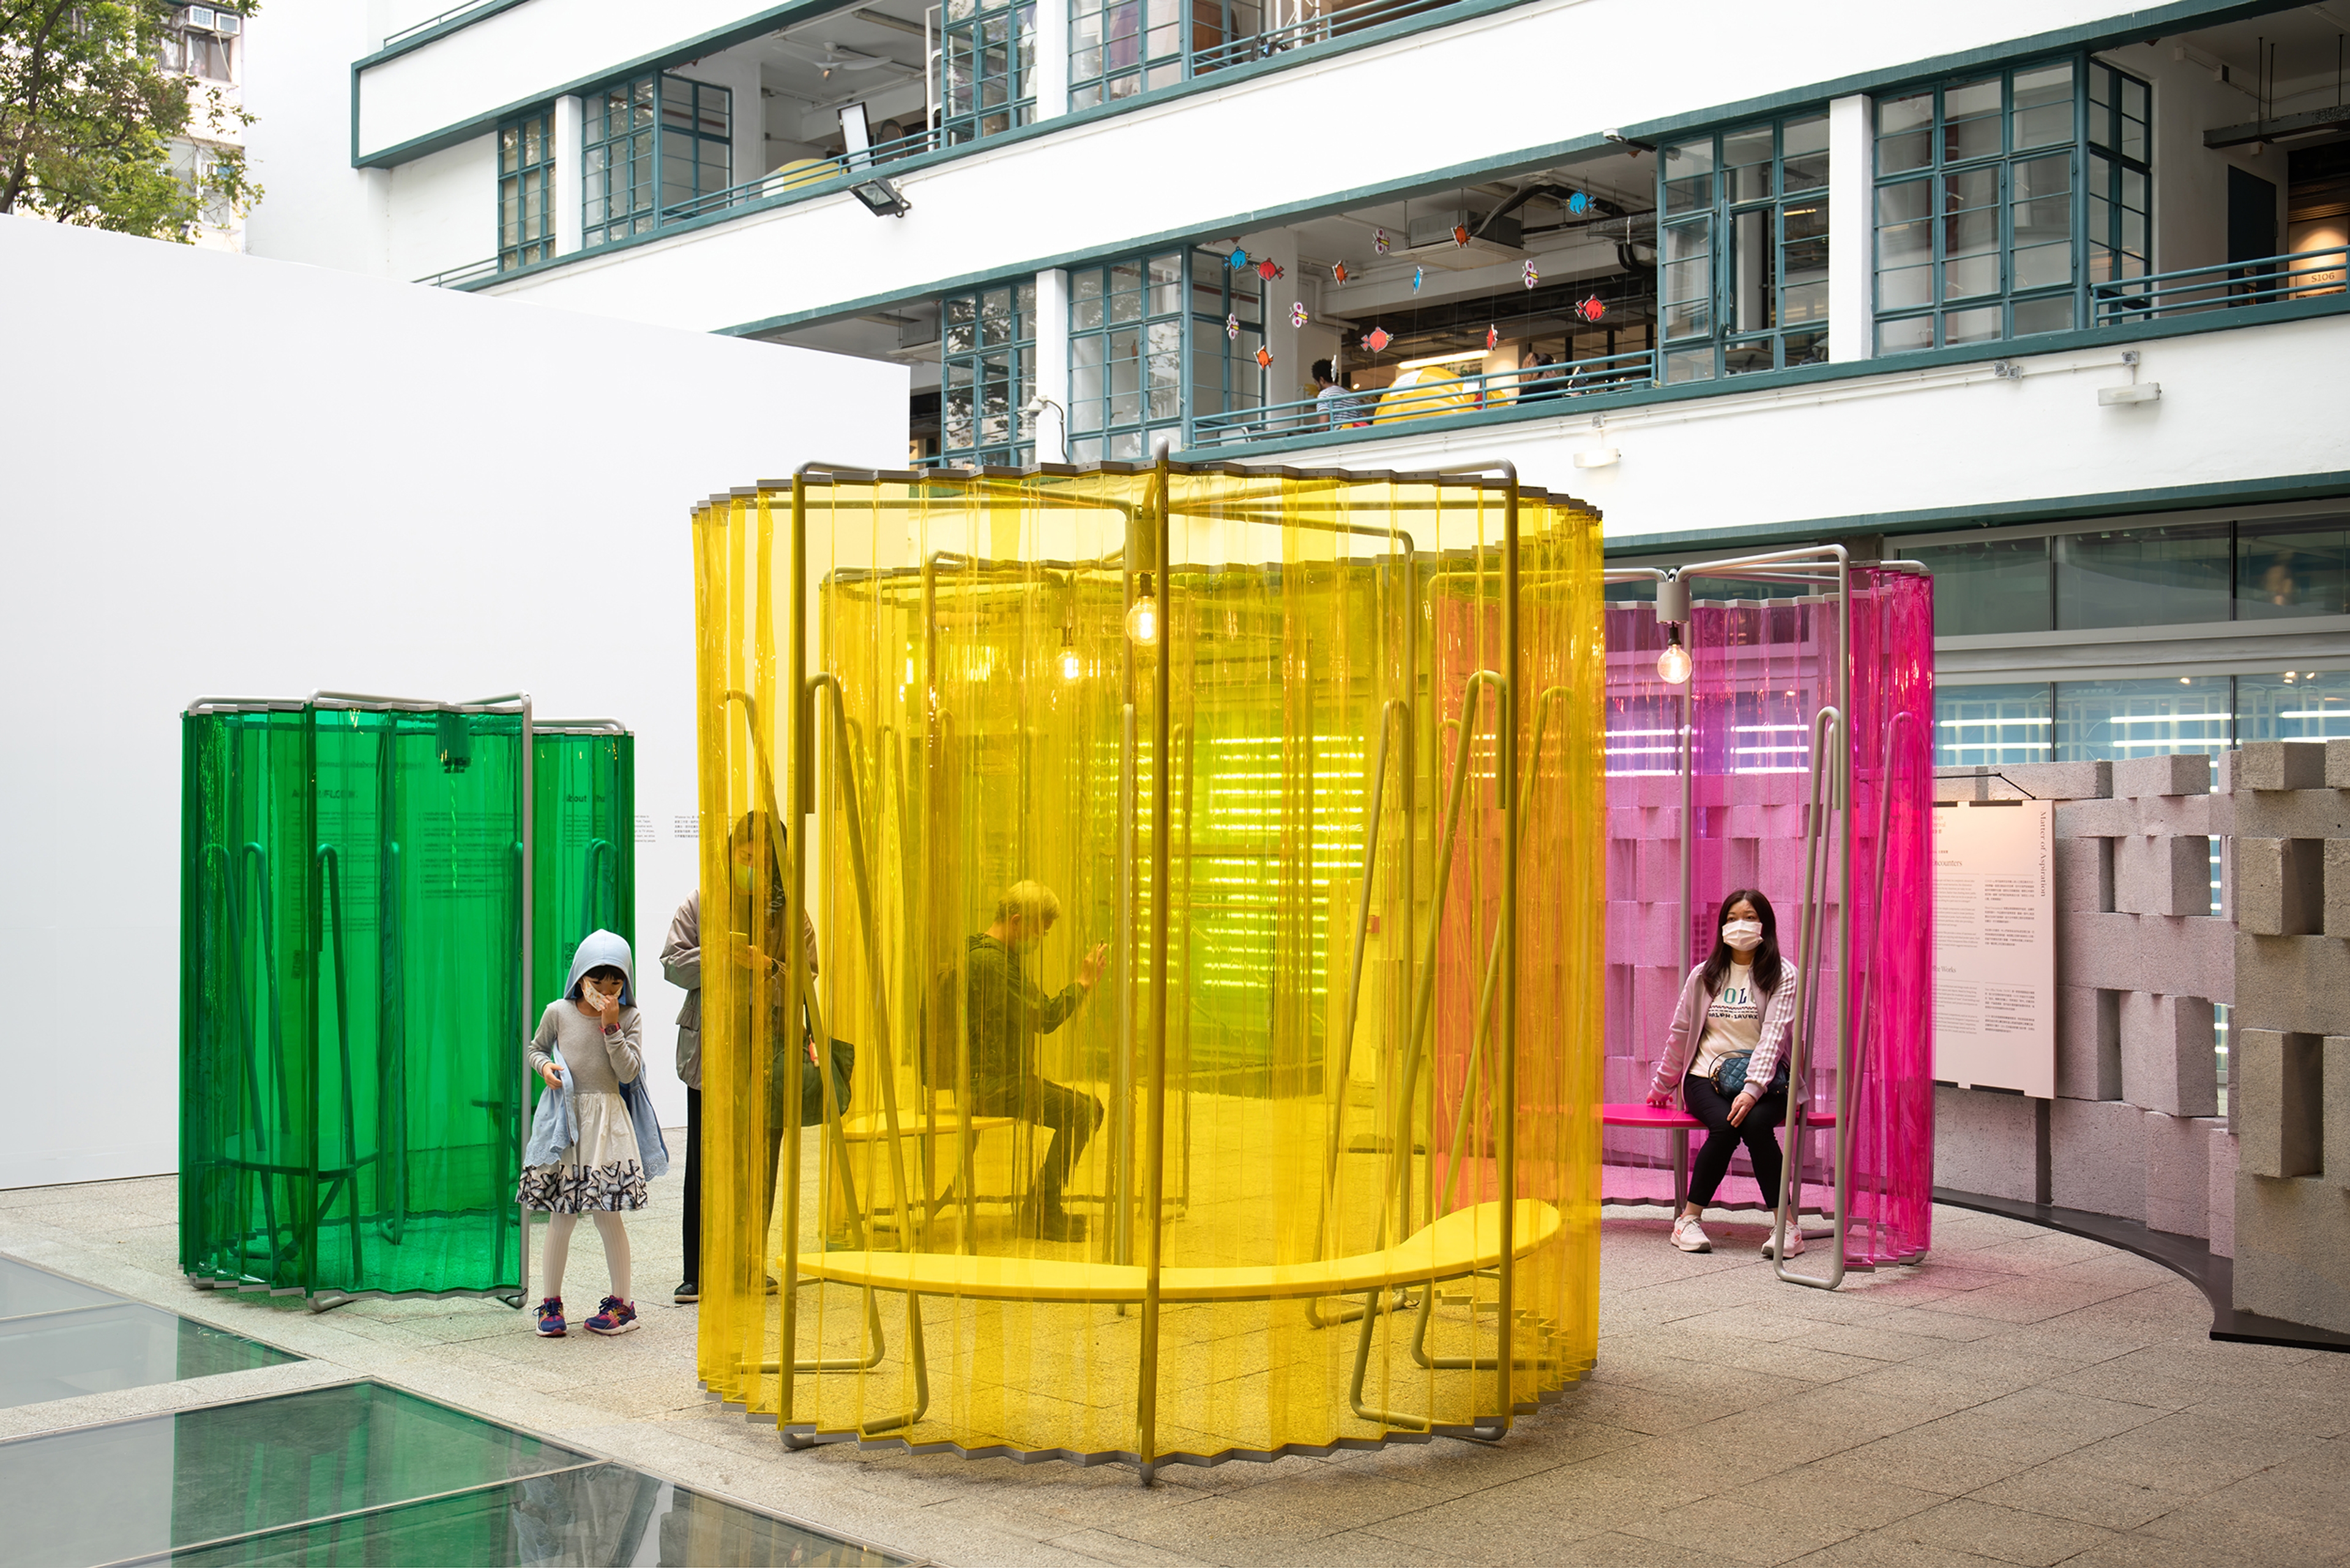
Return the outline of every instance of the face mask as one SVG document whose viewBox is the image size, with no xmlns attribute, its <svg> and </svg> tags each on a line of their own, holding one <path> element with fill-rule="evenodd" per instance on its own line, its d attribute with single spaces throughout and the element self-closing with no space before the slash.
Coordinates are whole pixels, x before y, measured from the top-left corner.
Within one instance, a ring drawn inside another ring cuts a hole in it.
<svg viewBox="0 0 2350 1568">
<path fill-rule="evenodd" d="M 1723 926 L 1721 932 L 1722 940 L 1731 949 L 1742 953 L 1753 951 L 1762 943 L 1762 926 L 1758 920 L 1733 920 Z"/>
<path fill-rule="evenodd" d="M 748 864 L 735 863 L 733 867 L 733 884 L 737 891 L 748 893 L 754 890 L 755 880 L 755 867 Z"/>
</svg>

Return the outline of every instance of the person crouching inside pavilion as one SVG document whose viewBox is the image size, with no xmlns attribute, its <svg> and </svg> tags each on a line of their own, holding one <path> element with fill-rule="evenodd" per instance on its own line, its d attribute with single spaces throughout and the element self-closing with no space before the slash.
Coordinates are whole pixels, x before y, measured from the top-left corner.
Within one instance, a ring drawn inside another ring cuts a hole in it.
<svg viewBox="0 0 2350 1568">
<path fill-rule="evenodd" d="M 1084 1003 L 1099 978 L 1107 944 L 1097 944 L 1079 956 L 1075 981 L 1048 997 L 1028 975 L 1024 957 L 1036 950 L 1060 915 L 1060 902 L 1052 889 L 1026 879 L 1005 890 L 991 926 L 969 939 L 964 958 L 972 1115 L 1011 1116 L 1050 1130 L 1053 1136 L 1018 1221 L 1019 1231 L 1049 1241 L 1079 1241 L 1087 1236 L 1086 1221 L 1063 1207 L 1066 1181 L 1102 1120 L 1104 1106 L 1097 1097 L 1045 1079 L 1038 1067 L 1036 1037 L 1057 1031 Z"/>
</svg>

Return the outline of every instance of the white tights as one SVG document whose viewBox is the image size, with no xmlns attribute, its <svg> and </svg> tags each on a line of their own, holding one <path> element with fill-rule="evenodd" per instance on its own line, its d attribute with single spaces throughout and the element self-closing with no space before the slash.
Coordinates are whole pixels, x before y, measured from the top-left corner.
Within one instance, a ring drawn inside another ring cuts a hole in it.
<svg viewBox="0 0 2350 1568">
<path fill-rule="evenodd" d="M 603 1245 L 609 1274 L 611 1293 L 625 1303 L 633 1304 L 630 1291 L 630 1258 L 629 1243 L 621 1215 L 617 1211 L 596 1210 L 592 1216 Z M 579 1215 L 568 1212 L 550 1212 L 543 1256 L 546 1295 L 560 1298 L 572 1232 Z"/>
</svg>

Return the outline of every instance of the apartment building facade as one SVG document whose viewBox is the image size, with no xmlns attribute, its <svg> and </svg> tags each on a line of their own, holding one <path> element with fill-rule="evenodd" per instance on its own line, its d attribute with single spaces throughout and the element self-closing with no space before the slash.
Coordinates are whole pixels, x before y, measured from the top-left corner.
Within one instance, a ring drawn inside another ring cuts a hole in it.
<svg viewBox="0 0 2350 1568">
<path fill-rule="evenodd" d="M 909 364 L 909 461 L 1012 464 L 1179 453 L 1310 466 L 1408 468 L 1492 456 L 1604 508 L 1611 556 L 1645 565 L 1827 538 L 1930 561 L 1939 584 L 1938 759 L 1947 763 L 2086 760 L 2350 733 L 2350 429 L 2336 389 L 2349 340 L 2350 130 L 2339 72 L 2350 6 L 2007 0 L 1965 7 L 1643 5 L 1633 0 L 1194 0 L 802 3 L 746 11 L 740 1 L 482 0 L 454 8 L 354 0 L 276 19 L 255 48 L 257 163 L 273 196 L 251 227 L 255 250 L 435 285 Z"/>
</svg>

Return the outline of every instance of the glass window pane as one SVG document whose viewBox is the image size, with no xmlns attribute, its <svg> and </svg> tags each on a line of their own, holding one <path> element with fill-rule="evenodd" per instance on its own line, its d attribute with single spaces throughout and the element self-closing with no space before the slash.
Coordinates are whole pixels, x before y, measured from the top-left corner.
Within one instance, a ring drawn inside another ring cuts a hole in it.
<svg viewBox="0 0 2350 1568">
<path fill-rule="evenodd" d="M 1877 333 L 1877 353 L 1886 355 L 1933 348 L 1934 319 L 1930 315 L 1879 322 Z"/>
<path fill-rule="evenodd" d="M 1701 210 L 1712 204 L 1713 139 L 1710 136 L 1691 141 L 1666 146 L 1660 150 L 1659 166 L 1664 181 L 1664 208 L 1669 213 Z"/>
<path fill-rule="evenodd" d="M 2265 619 L 2350 613 L 2350 519 L 2337 517 L 2311 522 L 2239 524 L 2236 561 L 2236 617 L 2241 619 Z"/>
<path fill-rule="evenodd" d="M 2019 150 L 2072 140 L 2074 132 L 2072 63 L 2066 62 L 2017 73 L 2013 80 L 2012 145 Z"/>
<path fill-rule="evenodd" d="M 1881 175 L 1927 167 L 1932 162 L 1931 130 L 1934 112 L 1933 94 L 1927 92 L 1877 102 L 1877 168 Z"/>
<path fill-rule="evenodd" d="M 2002 82 L 1994 78 L 1948 88 L 1943 95 L 1942 159 L 1946 162 L 1958 162 L 1998 154 L 2004 150 L 2001 112 Z"/>
<path fill-rule="evenodd" d="M 2049 631 L 2052 628 L 2050 542 L 2044 537 L 1913 546 L 1900 553 L 1929 564 L 1934 574 L 1935 636 L 1941 637 Z"/>
<path fill-rule="evenodd" d="M 2060 535 L 2056 548 L 2058 630 L 2228 620 L 2231 586 L 2229 527 L 2222 523 Z"/>
<path fill-rule="evenodd" d="M 2013 335 L 2020 337 L 2050 331 L 2069 330 L 2074 324 L 2074 301 L 2070 294 L 2018 301 L 2014 306 Z"/>
<path fill-rule="evenodd" d="M 1734 202 L 1763 199 L 1773 194 L 1771 183 L 1773 130 L 1768 124 L 1725 134 L 1722 140 L 1722 170 L 1727 199 Z"/>
<path fill-rule="evenodd" d="M 1997 340 L 2003 333 L 2002 309 L 1997 304 L 1984 307 L 1946 313 L 1943 319 L 1943 340 L 1946 346 Z"/>
<path fill-rule="evenodd" d="M 2052 746 L 2052 693 L 2046 681 L 1963 686 L 1938 685 L 1935 694 L 1936 724 L 1935 760 L 1936 766 L 1991 766 L 2050 761 Z"/>
<path fill-rule="evenodd" d="M 1826 184 L 1829 166 L 1826 116 L 1819 115 L 1789 120 L 1782 127 L 1783 190 L 1791 192 Z"/>
<path fill-rule="evenodd" d="M 2257 741 L 2320 740 L 2350 737 L 2350 671 L 2320 671 L 2301 670 L 2236 678 L 2237 744 Z"/>
<path fill-rule="evenodd" d="M 2058 682 L 2054 693 L 2054 761 L 2115 760 L 2176 753 L 2216 753 L 2230 747 L 2231 728 L 2230 679 L 2221 676 L 2102 681 Z"/>
</svg>

